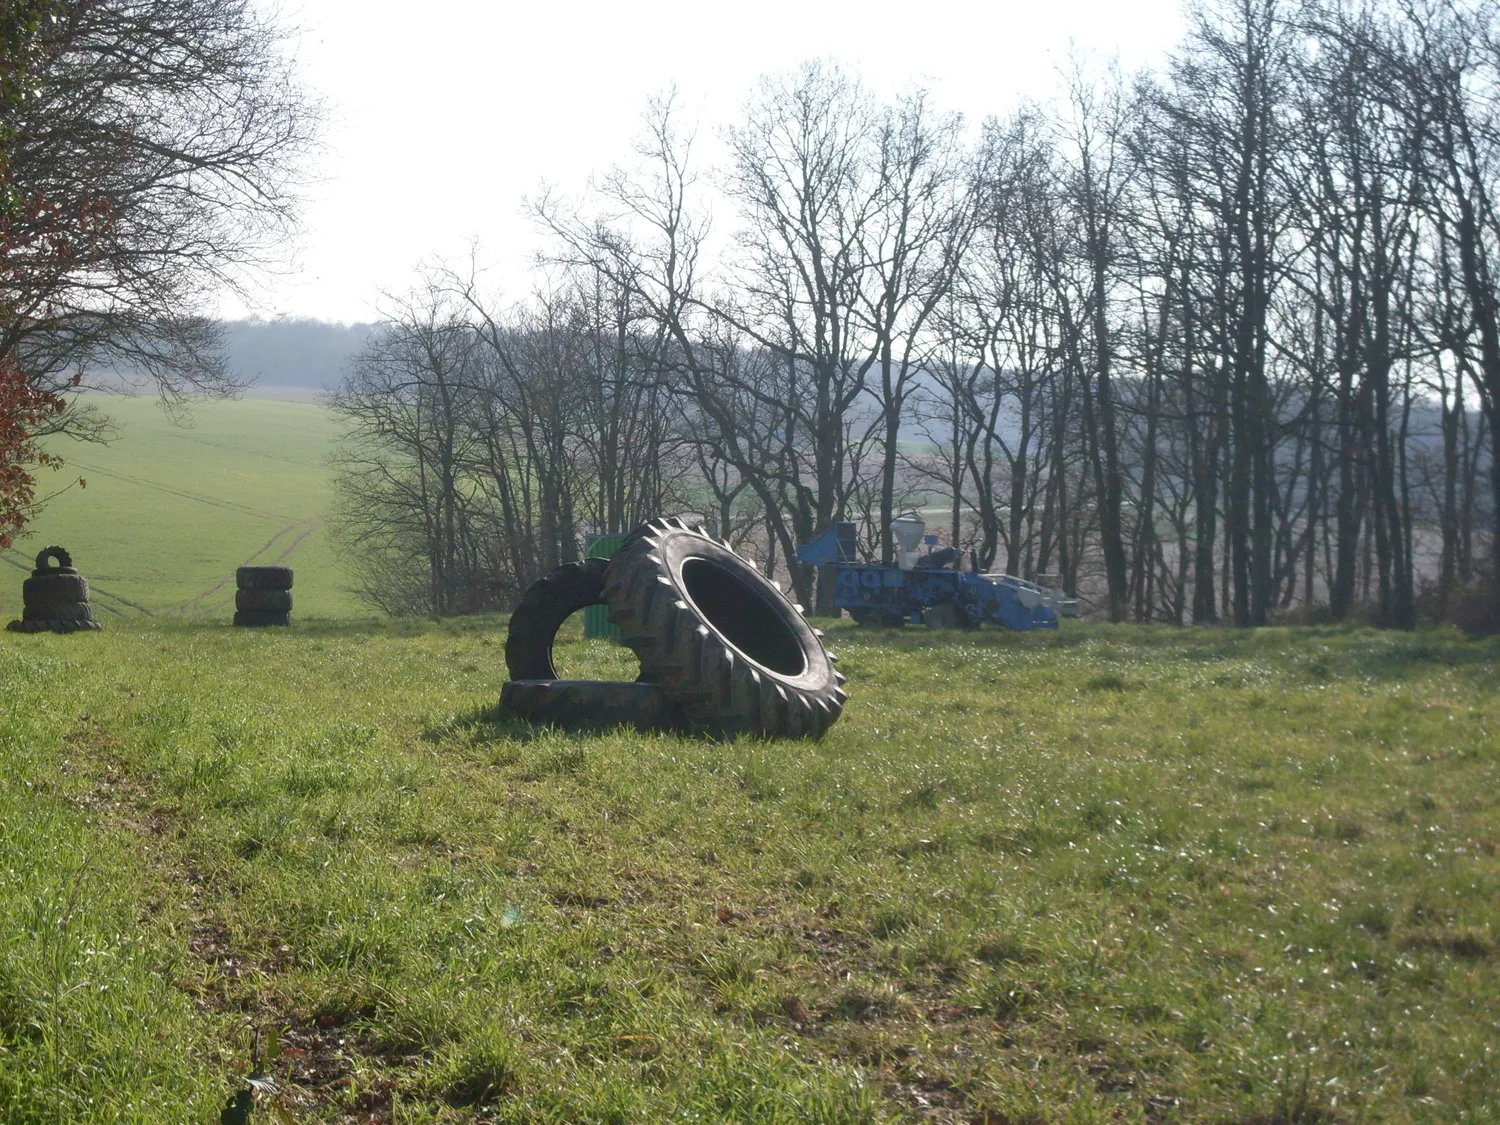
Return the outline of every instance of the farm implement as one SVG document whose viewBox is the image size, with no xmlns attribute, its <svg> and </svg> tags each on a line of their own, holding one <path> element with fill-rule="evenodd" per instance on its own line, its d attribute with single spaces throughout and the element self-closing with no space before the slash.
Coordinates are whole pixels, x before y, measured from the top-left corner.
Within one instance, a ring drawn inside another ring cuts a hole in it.
<svg viewBox="0 0 1500 1125">
<path fill-rule="evenodd" d="M 847 609 L 859 624 L 881 625 L 926 624 L 932 628 L 971 628 L 987 623 L 1016 630 L 1057 629 L 1060 616 L 1077 616 L 1078 602 L 1053 589 L 1007 574 L 980 573 L 957 568 L 963 554 L 953 547 L 938 549 L 936 536 L 925 536 L 925 521 L 908 515 L 890 522 L 898 546 L 896 566 L 858 561 L 856 525 L 837 522 L 816 539 L 797 548 L 798 561 L 819 567 L 820 592 L 839 610 Z"/>
</svg>

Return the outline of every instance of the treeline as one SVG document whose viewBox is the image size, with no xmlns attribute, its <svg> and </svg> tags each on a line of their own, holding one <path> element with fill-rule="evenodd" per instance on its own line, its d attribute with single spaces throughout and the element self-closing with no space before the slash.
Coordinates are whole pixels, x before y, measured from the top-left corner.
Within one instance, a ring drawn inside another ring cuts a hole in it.
<svg viewBox="0 0 1500 1125">
<path fill-rule="evenodd" d="M 279 318 L 271 320 L 230 320 L 223 324 L 224 349 L 230 370 L 244 384 L 260 388 L 320 389 L 337 383 L 352 358 L 367 344 L 373 326 L 363 323 L 346 324 L 299 318 Z"/>
<path fill-rule="evenodd" d="M 436 273 L 375 335 L 332 402 L 356 435 L 344 464 L 342 529 L 376 602 L 399 611 L 451 612 L 505 602 L 547 567 L 576 556 L 585 533 L 623 530 L 657 511 L 694 511 L 790 577 L 808 602 L 812 575 L 787 563 L 797 545 L 839 518 L 861 521 L 871 557 L 892 559 L 888 520 L 909 506 L 941 511 L 947 539 L 985 568 L 1058 576 L 1115 620 L 1261 624 L 1286 609 L 1403 627 L 1443 616 L 1482 587 L 1488 614 L 1500 615 L 1495 596 L 1500 338 L 1496 167 L 1500 167 L 1500 26 L 1495 3 L 1229 0 L 1190 8 L 1188 35 L 1160 74 L 1072 73 L 1055 104 L 1027 106 L 972 133 L 918 90 L 885 103 L 830 63 L 764 80 L 723 138 L 727 160 L 702 170 L 670 96 L 650 106 L 636 164 L 602 176 L 582 202 L 544 198 L 535 209 L 553 244 L 549 290 L 523 309 L 491 308 L 466 275 Z"/>
</svg>

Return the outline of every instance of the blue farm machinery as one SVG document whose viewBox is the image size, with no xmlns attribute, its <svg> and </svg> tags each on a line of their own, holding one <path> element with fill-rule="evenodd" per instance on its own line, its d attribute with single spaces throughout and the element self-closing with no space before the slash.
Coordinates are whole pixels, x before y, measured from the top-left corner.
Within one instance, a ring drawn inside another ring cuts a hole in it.
<svg viewBox="0 0 1500 1125">
<path fill-rule="evenodd" d="M 858 562 L 857 529 L 853 523 L 837 523 L 797 551 L 798 561 L 819 567 L 820 602 L 837 610 L 847 609 L 859 624 L 893 625 L 926 623 L 931 628 L 972 628 L 986 622 L 1016 630 L 1057 629 L 1060 616 L 1077 616 L 1078 601 L 1050 588 L 1009 575 L 960 570 L 962 554 L 953 547 L 938 549 L 936 536 L 925 535 L 925 522 L 915 515 L 893 519 L 891 529 L 898 547 L 896 566 Z"/>
</svg>

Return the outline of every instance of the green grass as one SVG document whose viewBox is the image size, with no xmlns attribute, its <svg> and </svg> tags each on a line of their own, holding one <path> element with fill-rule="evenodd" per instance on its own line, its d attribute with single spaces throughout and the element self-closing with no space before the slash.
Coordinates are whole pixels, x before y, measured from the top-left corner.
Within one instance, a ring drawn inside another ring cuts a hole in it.
<svg viewBox="0 0 1500 1125">
<path fill-rule="evenodd" d="M 97 396 L 94 400 L 117 424 L 117 438 L 105 447 L 58 441 L 52 447 L 68 461 L 61 473 L 43 473 L 38 483 L 44 492 L 82 476 L 88 487 L 67 489 L 46 507 L 25 538 L 0 556 L 9 565 L 0 569 L 0 615 L 19 617 L 21 583 L 40 547 L 56 542 L 70 550 L 80 571 L 90 580 L 96 614 L 107 624 L 145 616 L 226 619 L 233 614 L 234 569 L 241 564 L 278 562 L 295 567 L 297 616 L 338 617 L 369 615 L 350 594 L 323 524 L 331 502 L 326 458 L 336 440 L 336 423 L 318 403 L 264 398 L 194 404 L 187 425 L 173 423 L 150 397 Z"/>
<path fill-rule="evenodd" d="M 848 713 L 821 744 L 534 732 L 487 716 L 502 680 L 500 621 L 244 631 L 151 618 L 94 635 L 0 639 L 0 1121 L 213 1122 L 259 1042 L 297 1120 L 567 1122 L 1493 1121 L 1500 1117 L 1500 766 L 1495 641 L 1358 631 L 1177 631 L 1073 625 L 1057 636 L 832 633 L 854 692 Z M 568 639 L 573 670 L 620 669 L 619 653 Z"/>
</svg>

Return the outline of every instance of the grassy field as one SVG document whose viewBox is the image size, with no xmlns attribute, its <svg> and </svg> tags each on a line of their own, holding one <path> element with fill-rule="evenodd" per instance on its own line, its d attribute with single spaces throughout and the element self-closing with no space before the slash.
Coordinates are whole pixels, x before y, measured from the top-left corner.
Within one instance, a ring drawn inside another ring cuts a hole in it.
<svg viewBox="0 0 1500 1125">
<path fill-rule="evenodd" d="M 0 1121 L 211 1123 L 251 1069 L 270 1075 L 289 1120 L 304 1122 L 1192 1122 L 1497 1121 L 1500 1112 L 1500 759 L 1497 642 L 1355 631 L 1180 631 L 1074 626 L 1055 636 L 832 633 L 854 692 L 846 717 L 816 745 L 538 732 L 494 720 L 504 623 L 322 624 L 264 633 L 156 618 L 86 636 L 0 637 Z M 623 671 L 620 651 L 567 640 L 572 669 Z"/>
<path fill-rule="evenodd" d="M 335 423 L 316 402 L 261 398 L 195 404 L 188 425 L 177 424 L 161 413 L 154 398 L 99 396 L 95 401 L 117 423 L 117 439 L 103 447 L 58 441 L 54 448 L 68 460 L 63 472 L 41 476 L 43 490 L 83 476 L 88 487 L 68 489 L 48 505 L 25 539 L 0 555 L 11 578 L 0 577 L 0 611 L 7 620 L 20 615 L 20 584 L 40 547 L 54 542 L 68 548 L 93 588 L 96 614 L 107 623 L 148 616 L 227 619 L 233 614 L 234 570 L 239 564 L 280 562 L 295 567 L 297 616 L 342 617 L 368 614 L 343 589 L 348 583 L 338 566 L 323 525 L 330 502 L 326 458 L 335 441 Z"/>
</svg>

